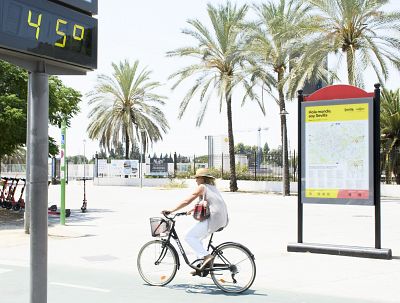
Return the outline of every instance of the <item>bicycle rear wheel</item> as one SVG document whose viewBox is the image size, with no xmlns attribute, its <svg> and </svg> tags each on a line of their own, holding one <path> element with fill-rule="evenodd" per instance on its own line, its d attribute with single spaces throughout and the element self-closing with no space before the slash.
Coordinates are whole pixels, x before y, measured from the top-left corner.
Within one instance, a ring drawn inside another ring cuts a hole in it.
<svg viewBox="0 0 400 303">
<path fill-rule="evenodd" d="M 218 248 L 213 252 L 214 258 L 210 273 L 213 281 L 217 287 L 225 292 L 232 293 L 240 293 L 245 291 L 250 288 L 254 281 L 256 274 L 256 267 L 253 256 L 244 248 L 240 245 L 233 243 L 224 245 Z"/>
<path fill-rule="evenodd" d="M 155 286 L 163 286 L 172 281 L 176 274 L 178 265 L 178 257 L 174 249 L 168 244 L 163 243 L 161 240 L 155 240 L 147 243 L 142 247 L 138 255 L 137 262 L 138 270 L 143 280 L 149 284 Z"/>
</svg>

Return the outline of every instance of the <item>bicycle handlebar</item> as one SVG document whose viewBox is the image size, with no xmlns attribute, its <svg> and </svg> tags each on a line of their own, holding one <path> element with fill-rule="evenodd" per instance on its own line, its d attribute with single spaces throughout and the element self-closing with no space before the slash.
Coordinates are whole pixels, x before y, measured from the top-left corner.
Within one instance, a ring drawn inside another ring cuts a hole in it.
<svg viewBox="0 0 400 303">
<path fill-rule="evenodd" d="M 172 214 L 169 212 L 162 212 L 162 213 L 164 216 L 165 217 L 170 220 L 176 219 L 174 218 L 176 217 L 186 215 L 187 215 L 187 212 L 182 212 L 176 213 L 172 216 L 169 216 Z"/>
</svg>

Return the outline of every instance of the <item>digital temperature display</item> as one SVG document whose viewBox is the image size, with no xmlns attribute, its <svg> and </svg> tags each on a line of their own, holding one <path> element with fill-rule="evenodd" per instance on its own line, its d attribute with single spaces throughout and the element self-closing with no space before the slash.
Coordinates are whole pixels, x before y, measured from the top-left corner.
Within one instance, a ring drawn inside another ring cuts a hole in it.
<svg viewBox="0 0 400 303">
<path fill-rule="evenodd" d="M 96 69 L 97 65 L 97 19 L 87 15 L 62 6 L 46 0 L 0 0 L 0 48 L 11 50 L 42 58 L 78 66 L 91 70 Z"/>
</svg>

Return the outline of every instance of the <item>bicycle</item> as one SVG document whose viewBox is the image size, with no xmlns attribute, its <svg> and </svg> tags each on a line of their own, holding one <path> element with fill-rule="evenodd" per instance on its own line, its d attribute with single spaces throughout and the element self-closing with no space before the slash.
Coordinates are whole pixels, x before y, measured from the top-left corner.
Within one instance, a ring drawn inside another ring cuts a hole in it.
<svg viewBox="0 0 400 303">
<path fill-rule="evenodd" d="M 213 234 L 211 234 L 207 248 L 215 258 L 203 271 L 198 271 L 201 265 L 202 259 L 198 259 L 190 263 L 175 229 L 175 218 L 179 216 L 187 215 L 186 211 L 170 216 L 164 214 L 165 219 L 160 217 L 154 218 L 150 218 L 152 237 L 160 237 L 160 239 L 147 242 L 140 250 L 137 259 L 137 265 L 139 273 L 144 281 L 153 286 L 165 286 L 173 280 L 180 266 L 179 254 L 171 242 L 171 238 L 174 239 L 186 264 L 197 272 L 199 276 L 204 277 L 210 275 L 215 285 L 224 292 L 233 293 L 241 293 L 249 289 L 255 280 L 256 272 L 255 258 L 249 249 L 243 245 L 235 242 L 225 242 L 215 246 L 212 244 Z"/>
</svg>

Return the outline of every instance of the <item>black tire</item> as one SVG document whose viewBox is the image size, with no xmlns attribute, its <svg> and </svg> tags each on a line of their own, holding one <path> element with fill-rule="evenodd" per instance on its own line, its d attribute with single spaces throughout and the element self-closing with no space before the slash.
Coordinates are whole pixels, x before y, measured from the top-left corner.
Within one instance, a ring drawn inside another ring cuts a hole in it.
<svg viewBox="0 0 400 303">
<path fill-rule="evenodd" d="M 137 262 L 137 266 L 139 273 L 144 281 L 149 284 L 155 286 L 164 286 L 171 282 L 175 276 L 177 271 L 179 262 L 177 253 L 173 247 L 169 244 L 165 245 L 163 241 L 159 240 L 155 240 L 147 243 L 142 247 L 138 255 Z M 161 258 L 159 265 L 155 262 Z M 160 255 L 163 251 L 163 257 Z"/>
<path fill-rule="evenodd" d="M 12 209 L 15 211 L 19 211 L 21 208 L 20 204 L 14 204 L 16 205 L 12 206 Z"/>
<path fill-rule="evenodd" d="M 256 274 L 256 267 L 253 256 L 248 249 L 239 244 L 229 243 L 230 244 L 223 245 L 219 247 L 213 252 L 214 258 L 210 271 L 211 277 L 216 286 L 226 293 L 241 293 L 250 288 L 254 281 Z"/>
</svg>

